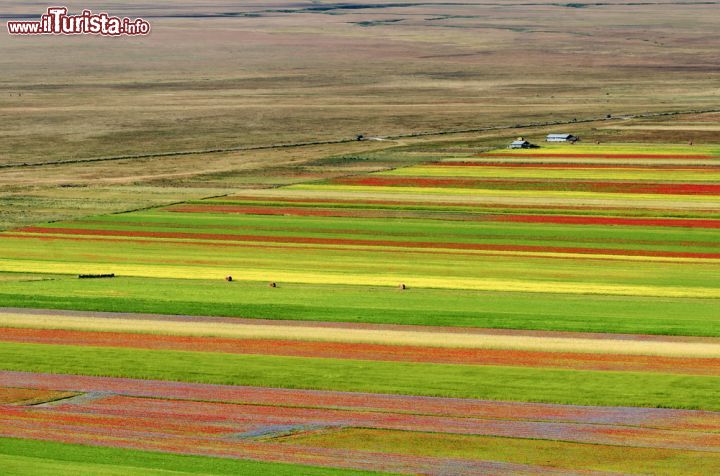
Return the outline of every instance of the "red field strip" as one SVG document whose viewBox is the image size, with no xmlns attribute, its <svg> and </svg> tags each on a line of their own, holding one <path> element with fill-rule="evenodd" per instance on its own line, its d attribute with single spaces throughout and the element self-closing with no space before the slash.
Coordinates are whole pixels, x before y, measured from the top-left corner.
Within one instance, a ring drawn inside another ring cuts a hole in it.
<svg viewBox="0 0 720 476">
<path fill-rule="evenodd" d="M 420 362 L 471 365 L 491 365 L 565 368 L 583 370 L 645 371 L 682 374 L 715 375 L 720 367 L 720 359 L 706 358 L 678 358 L 654 356 L 523 351 L 487 349 L 441 348 L 401 345 L 391 345 L 356 343 L 320 342 L 268 339 L 242 339 L 105 332 L 94 332 L 63 330 L 0 328 L 0 341 L 62 345 L 92 346 L 232 353 L 384 361 Z"/>
<path fill-rule="evenodd" d="M 710 219 L 645 218 L 631 218 L 592 216 L 553 215 L 473 214 L 462 215 L 461 221 L 493 221 L 527 223 L 571 224 L 586 225 L 603 225 L 668 227 L 706 228 L 709 229 L 720 228 L 720 220 Z M 327 208 L 259 206 L 208 205 L 188 205 L 184 206 L 175 206 L 165 209 L 172 212 L 193 213 L 212 213 L 303 216 L 351 217 L 374 218 L 392 217 L 400 215 L 403 211 L 362 210 Z"/>
<path fill-rule="evenodd" d="M 505 154 L 501 153 L 483 153 L 477 155 L 481 157 L 507 157 L 511 158 L 515 157 L 534 158 L 596 158 L 619 159 L 714 159 L 719 157 L 709 155 L 677 154 L 623 154 L 601 153 L 575 153 L 571 154 L 563 153 L 509 153 Z"/>
<path fill-rule="evenodd" d="M 334 179 L 331 183 L 346 185 L 405 187 L 473 188 L 479 188 L 509 190 L 541 190 L 583 191 L 609 193 L 651 194 L 686 195 L 720 195 L 720 184 L 662 183 L 596 181 L 531 180 L 473 179 L 453 178 L 382 177 L 375 176 L 349 177 Z"/>
<path fill-rule="evenodd" d="M 720 432 L 720 412 L 647 408 L 583 406 L 513 402 L 502 402 L 482 400 L 343 392 L 234 386 L 103 377 L 45 374 L 8 371 L 0 371 L 0 386 L 12 386 L 28 388 L 85 392 L 100 392 L 142 397 L 200 401 L 241 403 L 253 405 L 290 406 L 314 408 L 353 409 L 364 411 L 395 412 L 429 415 L 498 419 L 565 422 L 637 426 L 678 430 L 692 430 Z"/>
<path fill-rule="evenodd" d="M 490 220 L 497 221 L 528 223 L 540 223 L 561 224 L 630 226 L 671 227 L 705 228 L 710 229 L 720 228 L 720 220 L 706 219 L 657 218 L 632 218 L 589 216 L 555 215 L 521 215 L 504 214 L 491 216 Z"/>
<path fill-rule="evenodd" d="M 153 238 L 182 238 L 203 240 L 217 240 L 284 243 L 373 246 L 412 248 L 427 248 L 519 252 L 588 254 L 589 255 L 638 256 L 704 259 L 720 259 L 720 253 L 675 252 L 665 251 L 573 247 L 555 247 L 528 245 L 504 245 L 442 242 L 421 242 L 330 238 L 265 236 L 253 235 L 214 234 L 203 233 L 134 231 L 37 227 L 28 227 L 20 230 L 27 233 L 40 233 L 93 236 L 123 236 Z"/>
<path fill-rule="evenodd" d="M 572 163 L 538 163 L 526 162 L 522 163 L 512 162 L 474 162 L 452 161 L 432 162 L 430 165 L 434 167 L 489 167 L 512 168 L 547 169 L 601 169 L 644 170 L 648 169 L 655 170 L 671 170 L 684 171 L 689 170 L 712 171 L 720 171 L 720 166 L 710 165 L 683 165 L 661 164 L 594 164 Z"/>
</svg>

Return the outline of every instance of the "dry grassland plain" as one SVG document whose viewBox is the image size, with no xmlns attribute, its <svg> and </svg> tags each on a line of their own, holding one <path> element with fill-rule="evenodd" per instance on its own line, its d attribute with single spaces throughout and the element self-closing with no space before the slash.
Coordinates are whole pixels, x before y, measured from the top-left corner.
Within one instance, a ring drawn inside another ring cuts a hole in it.
<svg viewBox="0 0 720 476">
<path fill-rule="evenodd" d="M 86 0 L 66 2 L 71 11 L 85 8 L 150 19 L 154 29 L 150 37 L 107 41 L 102 38 L 15 38 L 0 34 L 0 165 L 254 146 L 300 142 L 350 139 L 359 133 L 376 136 L 487 127 L 657 111 L 717 109 L 718 50 L 714 2 L 586 3 L 527 2 L 377 3 L 368 4 L 255 2 L 134 2 Z M 37 168 L 0 169 L 0 228 L 137 208 L 226 193 L 237 185 L 271 185 L 330 172 L 304 169 L 305 164 L 326 156 L 352 155 L 405 144 L 390 142 L 189 156 L 177 156 Z M 605 141 L 617 141 L 620 135 L 632 140 L 709 141 L 719 133 L 711 128 L 694 126 L 690 130 L 605 129 L 594 132 Z M 12 0 L 3 3 L 2 19 L 39 16 L 42 6 Z M 477 137 L 454 137 L 461 144 L 486 145 Z"/>
<path fill-rule="evenodd" d="M 1 155 L 4 162 L 29 162 L 346 138 L 358 133 L 383 136 L 406 133 L 613 114 L 716 108 L 717 104 L 718 38 L 714 21 L 715 3 L 662 2 L 632 6 L 621 2 L 562 5 L 554 2 L 374 3 L 362 8 L 340 3 L 272 3 L 196 2 L 191 5 L 169 1 L 133 3 L 89 1 L 68 3 L 70 8 L 108 9 L 118 15 L 147 16 L 155 26 L 151 37 L 108 42 L 103 39 L 1 37 L 3 79 L 0 109 L 4 125 Z M 40 15 L 36 6 L 11 1 L 4 3 L 3 14 Z"/>
</svg>

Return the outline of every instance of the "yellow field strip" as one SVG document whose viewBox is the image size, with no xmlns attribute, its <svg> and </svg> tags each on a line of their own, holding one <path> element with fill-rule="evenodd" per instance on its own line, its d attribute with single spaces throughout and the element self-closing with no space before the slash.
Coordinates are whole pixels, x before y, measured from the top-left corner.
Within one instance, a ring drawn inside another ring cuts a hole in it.
<svg viewBox="0 0 720 476">
<path fill-rule="evenodd" d="M 480 333 L 434 332 L 425 330 L 359 329 L 324 326 L 320 323 L 316 326 L 285 324 L 250 324 L 243 320 L 238 323 L 214 322 L 182 322 L 163 320 L 120 318 L 103 318 L 84 316 L 25 314 L 21 312 L 1 312 L 0 317 L 0 326 L 5 327 L 41 329 L 61 329 L 83 331 L 114 332 L 249 339 L 274 339 L 350 343 L 363 343 L 453 348 L 477 348 L 556 352 L 563 352 L 708 358 L 720 358 L 720 342 L 686 342 L 629 340 L 622 337 L 614 339 L 570 337 L 484 334 Z"/>
<path fill-rule="evenodd" d="M 689 195 L 651 194 L 637 194 L 569 191 L 547 191 L 507 190 L 464 188 L 423 187 L 364 186 L 360 185 L 324 185 L 302 184 L 290 186 L 283 190 L 309 190 L 355 192 L 377 192 L 401 195 L 408 193 L 417 193 L 426 194 L 432 197 L 441 194 L 452 196 L 459 195 L 470 197 L 533 198 L 542 200 L 555 198 L 570 199 L 585 199 L 594 200 L 601 199 L 609 201 L 620 200 L 669 202 L 673 203 L 680 202 L 701 202 L 712 203 L 711 208 L 720 206 L 720 200 L 711 196 Z"/>
<path fill-rule="evenodd" d="M 510 179 L 544 179 L 593 180 L 605 181 L 620 180 L 638 181 L 685 182 L 715 182 L 720 181 L 720 172 L 705 170 L 661 170 L 649 169 L 591 168 L 587 169 L 577 168 L 568 169 L 517 167 L 512 168 L 499 166 L 487 167 L 453 167 L 431 166 L 415 166 L 371 174 L 365 177 L 385 176 L 400 177 L 442 178 Z"/>
<path fill-rule="evenodd" d="M 621 126 L 621 125 L 601 127 L 600 129 L 621 130 L 653 130 L 686 131 L 708 131 L 712 132 L 716 131 L 720 131 L 720 125 L 715 124 L 711 125 L 704 124 L 698 125 L 679 124 L 675 125 L 633 125 Z"/>
<path fill-rule="evenodd" d="M 570 158 L 548 157 L 515 157 L 508 155 L 503 156 L 471 157 L 443 158 L 437 162 L 456 162 L 475 163 L 480 164 L 484 163 L 517 164 L 572 164 L 581 167 L 584 165 L 603 165 L 626 166 L 655 165 L 670 165 L 682 169 L 683 167 L 700 165 L 705 166 L 716 166 L 720 165 L 720 159 L 684 159 L 680 160 L 664 159 L 627 159 L 605 158 Z"/>
<path fill-rule="evenodd" d="M 16 260 L 0 259 L 0 271 L 60 274 L 102 274 L 113 273 L 119 276 L 188 279 L 220 279 L 230 273 L 236 281 L 275 281 L 292 283 L 376 286 L 396 286 L 401 283 L 413 288 L 460 289 L 503 292 L 529 292 L 571 294 L 619 295 L 679 298 L 720 298 L 720 288 L 667 286 L 623 285 L 577 282 L 552 282 L 494 279 L 423 276 L 417 277 L 405 275 L 307 272 L 245 268 L 194 266 L 134 265 L 103 263 L 84 263 Z"/>
<path fill-rule="evenodd" d="M 291 188 L 250 190 L 243 192 L 243 196 L 247 196 L 278 199 L 283 198 L 354 200 L 360 201 L 367 200 L 407 201 L 412 202 L 424 201 L 431 205 L 439 202 L 472 206 L 476 204 L 483 205 L 540 205 L 548 207 L 560 206 L 605 207 L 641 209 L 712 210 L 720 209 L 720 200 L 709 197 L 690 197 L 697 200 L 688 201 L 688 196 L 647 195 L 641 194 L 611 194 L 575 192 L 554 192 L 555 196 L 551 196 L 544 192 L 480 190 L 483 194 L 473 194 L 473 189 L 459 189 L 408 187 L 334 186 L 318 186 L 311 188 Z"/>
</svg>

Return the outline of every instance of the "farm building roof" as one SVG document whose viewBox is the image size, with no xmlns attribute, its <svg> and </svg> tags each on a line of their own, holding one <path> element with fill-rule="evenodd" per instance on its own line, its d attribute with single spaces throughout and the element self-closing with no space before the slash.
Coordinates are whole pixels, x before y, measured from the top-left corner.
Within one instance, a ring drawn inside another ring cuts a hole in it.
<svg viewBox="0 0 720 476">
<path fill-rule="evenodd" d="M 574 136 L 571 135 L 573 134 L 548 134 L 547 138 L 561 138 L 566 139 Z"/>
</svg>

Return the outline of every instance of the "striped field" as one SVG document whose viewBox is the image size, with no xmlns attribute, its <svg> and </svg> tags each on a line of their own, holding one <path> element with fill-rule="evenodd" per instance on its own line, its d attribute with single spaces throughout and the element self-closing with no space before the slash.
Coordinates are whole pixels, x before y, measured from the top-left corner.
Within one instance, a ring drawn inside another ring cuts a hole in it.
<svg viewBox="0 0 720 476">
<path fill-rule="evenodd" d="M 612 144 L 552 146 L 522 151 L 500 150 L 379 172 L 270 189 L 240 190 L 234 195 L 140 211 L 31 226 L 0 234 L 0 437 L 0 464 L 17 465 L 33 460 L 32 444 L 54 455 L 65 448 L 77 468 L 94 464 L 90 451 L 107 451 L 154 471 L 164 464 L 183 469 L 173 454 L 194 455 L 185 472 L 213 473 L 211 461 L 219 460 L 217 474 L 250 464 L 253 472 L 321 474 L 342 470 L 443 474 L 709 474 L 720 471 L 720 191 L 720 147 Z M 116 275 L 106 279 L 77 279 L 81 275 Z M 45 464 L 68 468 L 48 455 Z"/>
</svg>

